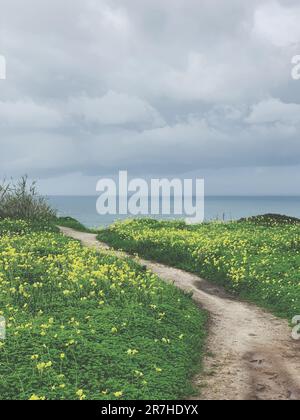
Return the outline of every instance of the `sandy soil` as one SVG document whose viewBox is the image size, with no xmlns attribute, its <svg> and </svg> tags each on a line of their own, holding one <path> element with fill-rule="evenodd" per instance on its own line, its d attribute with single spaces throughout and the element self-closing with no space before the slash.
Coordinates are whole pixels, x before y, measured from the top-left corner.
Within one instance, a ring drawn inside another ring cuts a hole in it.
<svg viewBox="0 0 300 420">
<path fill-rule="evenodd" d="M 204 370 L 193 380 L 199 388 L 199 396 L 194 400 L 300 400 L 300 341 L 293 340 L 291 336 L 291 328 L 286 321 L 277 318 L 265 311 L 251 304 L 235 300 L 220 288 L 192 274 L 149 261 L 140 260 L 141 264 L 145 265 L 163 279 L 173 283 L 178 287 L 184 290 L 193 291 L 193 297 L 195 301 L 210 313 L 209 339 L 207 345 L 207 355 L 204 361 Z M 60 228 L 64 234 L 79 240 L 86 246 L 102 250 L 110 248 L 106 245 L 98 242 L 95 235 L 77 232 L 68 228 Z"/>
</svg>

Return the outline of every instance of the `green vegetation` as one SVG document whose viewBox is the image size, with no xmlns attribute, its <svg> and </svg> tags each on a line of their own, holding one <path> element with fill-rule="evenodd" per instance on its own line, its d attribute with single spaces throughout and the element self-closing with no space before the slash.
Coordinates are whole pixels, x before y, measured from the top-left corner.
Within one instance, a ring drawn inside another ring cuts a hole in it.
<svg viewBox="0 0 300 420">
<path fill-rule="evenodd" d="M 300 223 L 300 219 L 292 217 L 282 215 L 274 214 L 265 214 L 267 215 L 253 216 L 255 217 L 244 218 L 239 221 L 239 223 L 248 222 L 250 222 L 259 226 L 273 227 L 277 225 L 299 225 Z"/>
<path fill-rule="evenodd" d="M 5 317 L 7 324 L 7 339 L 0 342 L 0 400 L 29 399 L 35 400 L 82 399 L 102 400 L 109 399 L 172 399 L 181 398 L 191 393 L 190 377 L 198 364 L 205 337 L 206 315 L 196 307 L 191 298 L 172 286 L 165 283 L 133 261 L 120 259 L 84 248 L 77 242 L 60 235 L 52 224 L 43 225 L 23 220 L 0 220 L 0 316 Z"/>
<path fill-rule="evenodd" d="M 114 247 L 193 272 L 222 285 L 231 292 L 243 298 L 251 301 L 271 310 L 278 315 L 290 319 L 300 313 L 300 226 L 296 219 L 292 219 L 281 216 L 268 215 L 237 222 L 225 223 L 212 223 L 188 226 L 183 222 L 163 222 L 152 220 L 135 220 L 121 223 L 117 223 L 99 234 L 99 239 L 108 243 Z"/>
<path fill-rule="evenodd" d="M 30 184 L 26 176 L 15 182 L 12 181 L 8 182 L 3 182 L 0 186 L 0 220 L 6 218 L 27 220 L 42 224 L 47 224 L 56 217 L 56 212 L 49 205 L 44 197 L 39 196 L 34 182 Z"/>
<path fill-rule="evenodd" d="M 83 232 L 91 232 L 91 230 L 87 228 L 78 221 L 75 219 L 71 217 L 60 217 L 56 219 L 56 224 L 63 227 L 71 228 L 78 231 Z"/>
</svg>

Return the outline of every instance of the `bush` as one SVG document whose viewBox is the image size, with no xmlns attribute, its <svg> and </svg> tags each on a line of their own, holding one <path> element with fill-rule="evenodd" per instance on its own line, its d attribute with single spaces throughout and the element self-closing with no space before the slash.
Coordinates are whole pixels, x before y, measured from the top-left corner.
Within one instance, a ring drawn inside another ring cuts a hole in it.
<svg viewBox="0 0 300 420">
<path fill-rule="evenodd" d="M 37 191 L 35 182 L 30 184 L 27 177 L 25 176 L 16 182 L 3 182 L 0 186 L 0 219 L 4 219 L 8 218 L 13 219 L 19 219 L 45 223 L 48 222 L 56 217 L 56 212 L 50 207 L 45 198 L 40 196 Z"/>
<path fill-rule="evenodd" d="M 256 225 L 259 226 L 274 227 L 282 225 L 299 225 L 300 223 L 300 219 L 293 217 L 286 216 L 277 214 L 264 214 L 266 215 L 262 215 L 246 218 L 240 219 L 239 222 L 240 223 L 248 222 Z"/>
</svg>

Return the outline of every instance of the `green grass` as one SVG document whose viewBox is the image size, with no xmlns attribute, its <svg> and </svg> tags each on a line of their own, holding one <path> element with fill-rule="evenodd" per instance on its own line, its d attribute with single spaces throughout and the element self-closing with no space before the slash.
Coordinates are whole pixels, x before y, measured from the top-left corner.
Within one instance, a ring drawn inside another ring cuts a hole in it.
<svg viewBox="0 0 300 420">
<path fill-rule="evenodd" d="M 60 235 L 54 226 L 40 227 L 24 221 L 0 220 L 0 315 L 5 317 L 7 324 L 7 339 L 0 342 L 0 400 L 44 399 L 51 400 L 82 399 L 100 400 L 121 399 L 156 400 L 182 398 L 192 393 L 191 375 L 199 370 L 206 333 L 206 313 L 199 310 L 190 297 L 172 286 L 167 284 L 131 260 L 124 260 L 84 248 L 77 242 Z"/>
<path fill-rule="evenodd" d="M 293 217 L 286 216 L 277 214 L 264 214 L 266 215 L 262 215 L 246 218 L 241 219 L 237 222 L 240 223 L 249 222 L 258 226 L 272 227 L 280 225 L 280 226 L 287 225 L 299 225 L 300 223 L 300 219 Z"/>
<path fill-rule="evenodd" d="M 300 225 L 296 219 L 292 219 L 281 216 L 268 215 L 242 221 L 229 223 L 211 223 L 199 225 L 188 226 L 183 222 L 162 222 L 149 219 L 129 221 L 122 223 L 117 223 L 99 234 L 98 238 L 116 248 L 139 254 L 144 257 L 196 273 L 223 286 L 229 291 L 242 298 L 251 301 L 271 310 L 277 315 L 291 319 L 296 315 L 300 314 Z"/>
<path fill-rule="evenodd" d="M 85 227 L 85 226 L 75 219 L 71 217 L 58 217 L 55 221 L 55 223 L 59 226 L 70 228 L 82 232 L 88 232 L 86 233 L 92 232 L 92 230 Z"/>
</svg>

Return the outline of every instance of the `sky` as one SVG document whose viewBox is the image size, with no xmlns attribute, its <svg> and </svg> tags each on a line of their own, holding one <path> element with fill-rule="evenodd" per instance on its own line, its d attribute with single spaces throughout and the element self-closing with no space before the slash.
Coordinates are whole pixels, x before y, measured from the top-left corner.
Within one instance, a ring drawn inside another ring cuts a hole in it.
<svg viewBox="0 0 300 420">
<path fill-rule="evenodd" d="M 127 170 L 132 177 L 205 177 L 207 194 L 230 195 L 283 194 L 300 195 L 300 81 L 292 78 L 292 57 L 300 54 L 300 4 L 298 0 L 117 0 L 0 0 L 0 53 L 7 60 L 6 80 L 0 80 L 0 178 L 27 174 L 39 182 L 41 192 L 48 194 L 93 194 L 99 177 L 115 176 L 121 170 Z"/>
</svg>

